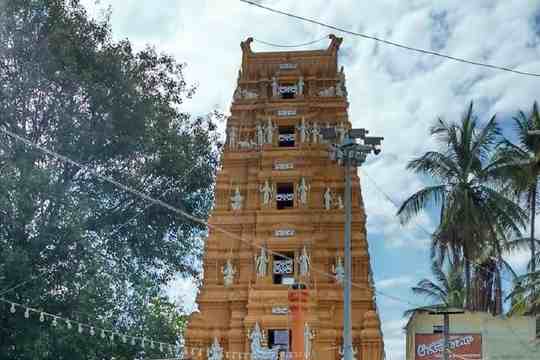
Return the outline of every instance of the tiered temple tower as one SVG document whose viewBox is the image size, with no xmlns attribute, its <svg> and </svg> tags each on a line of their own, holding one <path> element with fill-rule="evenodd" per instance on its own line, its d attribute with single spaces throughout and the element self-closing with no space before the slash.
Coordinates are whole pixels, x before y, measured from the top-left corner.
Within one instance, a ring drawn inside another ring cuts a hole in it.
<svg viewBox="0 0 540 360">
<path fill-rule="evenodd" d="M 288 312 L 288 285 L 299 279 L 308 285 L 310 295 L 306 315 L 306 340 L 310 359 L 331 360 L 339 359 L 342 342 L 343 290 L 341 285 L 344 230 L 343 192 L 344 188 L 344 169 L 329 158 L 328 146 L 321 134 L 321 128 L 333 127 L 341 138 L 350 126 L 347 113 L 348 105 L 343 69 L 338 69 L 338 52 L 342 39 L 331 35 L 331 43 L 326 50 L 281 52 L 252 52 L 251 38 L 241 43 L 242 62 L 227 127 L 227 142 L 216 184 L 215 207 L 209 222 L 227 233 L 211 228 L 206 245 L 204 261 L 204 283 L 197 300 L 200 312 L 191 317 L 186 334 L 186 346 L 207 348 L 216 340 L 225 353 L 230 352 L 252 352 L 250 336 L 257 323 L 261 330 L 263 346 L 290 346 L 290 316 Z M 383 352 L 382 336 L 372 288 L 365 224 L 366 218 L 357 175 L 353 175 L 352 274 L 353 340 L 358 360 L 381 360 Z"/>
</svg>

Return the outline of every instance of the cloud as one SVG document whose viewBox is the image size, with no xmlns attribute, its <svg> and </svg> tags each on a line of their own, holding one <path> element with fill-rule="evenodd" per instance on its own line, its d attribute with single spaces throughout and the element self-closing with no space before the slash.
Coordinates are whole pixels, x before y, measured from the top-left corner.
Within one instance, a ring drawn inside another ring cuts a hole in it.
<svg viewBox="0 0 540 360">
<path fill-rule="evenodd" d="M 415 224 L 403 228 L 395 216 L 396 208 L 376 188 L 382 189 L 398 204 L 426 184 L 426 180 L 405 170 L 406 163 L 435 145 L 428 135 L 429 125 L 439 116 L 452 120 L 458 120 L 469 101 L 474 100 L 481 119 L 487 119 L 496 111 L 504 124 L 517 109 L 529 109 L 533 101 L 538 98 L 538 79 L 454 62 L 408 51 L 345 35 L 340 62 L 345 66 L 350 105 L 349 116 L 354 126 L 368 128 L 371 134 L 385 137 L 381 155 L 368 161 L 364 168 L 378 187 L 362 176 L 362 188 L 368 219 L 368 235 L 375 275 L 384 274 L 386 280 L 405 276 L 418 277 L 409 269 L 430 268 L 426 252 L 430 237 Z M 540 72 L 540 5 L 533 1 L 482 0 L 465 2 L 450 0 L 430 1 L 426 0 L 365 2 L 348 0 L 330 2 L 321 0 L 297 1 L 274 0 L 265 2 L 270 6 L 377 36 L 478 61 L 509 66 L 523 71 Z M 139 48 L 151 41 L 159 50 L 173 54 L 179 62 L 187 62 L 186 76 L 188 81 L 199 84 L 198 94 L 183 105 L 184 110 L 203 115 L 215 108 L 228 111 L 241 59 L 239 42 L 249 36 L 276 43 L 291 44 L 300 43 L 321 37 L 331 31 L 323 28 L 266 12 L 236 1 L 177 1 L 167 0 L 156 2 L 102 0 L 99 7 L 113 5 L 112 23 L 115 39 L 127 37 Z M 406 303 L 380 301 L 388 359 L 403 359 L 404 337 L 396 328 Z M 430 232 L 438 220 L 427 212 L 415 220 Z M 525 254 L 510 257 L 517 266 L 524 266 Z M 255 51 L 276 50 L 259 44 L 254 44 Z M 190 287 L 177 284 L 178 293 L 188 293 Z M 92 0 L 85 0 L 92 13 L 96 13 Z M 387 291 L 400 297 L 404 294 L 389 287 Z M 321 41 L 312 47 L 322 48 L 327 44 Z"/>
<path fill-rule="evenodd" d="M 414 281 L 412 277 L 407 275 L 391 278 L 387 278 L 376 282 L 376 288 L 380 290 L 396 288 L 397 287 L 406 287 L 412 284 Z"/>
</svg>

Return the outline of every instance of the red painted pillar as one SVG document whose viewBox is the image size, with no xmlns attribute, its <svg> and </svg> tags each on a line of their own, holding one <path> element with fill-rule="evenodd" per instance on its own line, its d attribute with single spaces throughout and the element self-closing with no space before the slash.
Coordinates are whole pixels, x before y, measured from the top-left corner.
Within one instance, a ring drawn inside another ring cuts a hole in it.
<svg viewBox="0 0 540 360">
<path fill-rule="evenodd" d="M 304 360 L 304 339 L 305 317 L 307 308 L 308 296 L 309 294 L 307 288 L 304 284 L 298 284 L 298 283 L 291 286 L 288 294 L 289 308 L 291 319 L 292 344 L 291 348 L 293 355 L 293 360 Z"/>
</svg>

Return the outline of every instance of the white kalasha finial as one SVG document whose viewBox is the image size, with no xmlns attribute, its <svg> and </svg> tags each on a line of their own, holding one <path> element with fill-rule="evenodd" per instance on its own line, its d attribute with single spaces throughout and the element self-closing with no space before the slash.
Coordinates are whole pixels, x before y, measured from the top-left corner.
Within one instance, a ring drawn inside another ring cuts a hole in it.
<svg viewBox="0 0 540 360">
<path fill-rule="evenodd" d="M 231 259 L 228 259 L 226 263 L 222 269 L 222 273 L 224 277 L 224 283 L 225 287 L 229 287 L 233 284 L 236 271 L 233 266 L 231 262 Z"/>
<path fill-rule="evenodd" d="M 338 256 L 336 260 L 336 265 L 332 267 L 334 268 L 332 270 L 335 275 L 336 280 L 339 284 L 343 284 L 344 278 L 344 269 L 341 257 Z"/>
<path fill-rule="evenodd" d="M 329 187 L 328 186 L 323 196 L 324 207 L 326 210 L 330 210 L 332 207 L 333 201 L 333 197 L 331 191 Z"/>
<path fill-rule="evenodd" d="M 298 260 L 299 268 L 299 272 L 301 276 L 307 276 L 309 275 L 310 267 L 310 263 L 311 263 L 309 255 L 308 255 L 306 247 L 304 246 L 302 250 L 302 252 Z"/>
<path fill-rule="evenodd" d="M 303 177 L 302 177 L 298 186 L 298 197 L 301 204 L 306 205 L 308 201 L 308 194 L 310 189 L 310 185 L 306 184 L 305 178 Z"/>
<path fill-rule="evenodd" d="M 212 344 L 208 349 L 208 360 L 222 360 L 223 358 L 223 349 L 220 345 L 218 340 L 215 336 Z"/>
<path fill-rule="evenodd" d="M 267 267 L 269 262 L 269 258 L 267 254 L 266 253 L 266 249 L 263 245 L 263 247 L 261 247 L 260 255 L 255 257 L 255 260 L 257 277 L 265 277 L 267 273 Z"/>
<path fill-rule="evenodd" d="M 234 210 L 240 210 L 242 207 L 243 201 L 243 197 L 240 193 L 239 187 L 237 184 L 234 195 L 231 198 L 231 208 Z"/>
</svg>

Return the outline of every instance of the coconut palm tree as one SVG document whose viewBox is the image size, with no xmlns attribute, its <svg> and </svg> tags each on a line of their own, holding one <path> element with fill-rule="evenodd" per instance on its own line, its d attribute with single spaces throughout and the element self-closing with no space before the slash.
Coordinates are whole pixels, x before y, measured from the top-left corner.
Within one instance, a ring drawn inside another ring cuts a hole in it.
<svg viewBox="0 0 540 360">
<path fill-rule="evenodd" d="M 410 309 L 404 312 L 404 316 L 410 316 L 414 311 L 421 310 L 452 308 L 456 308 L 460 309 L 464 307 L 465 299 L 465 291 L 462 268 L 458 265 L 455 265 L 449 260 L 442 263 L 437 260 L 433 260 L 431 268 L 435 281 L 425 278 L 421 280 L 414 286 L 411 289 L 414 294 L 428 299 L 433 304 L 423 307 Z"/>
<path fill-rule="evenodd" d="M 434 208 L 438 209 L 440 222 L 432 240 L 433 253 L 438 256 L 441 263 L 447 255 L 452 257 L 452 262 L 457 265 L 463 264 L 465 272 L 466 307 L 472 310 L 471 281 L 471 267 L 483 248 L 487 246 L 500 249 L 508 234 L 519 234 L 526 221 L 526 213 L 515 203 L 498 191 L 491 181 L 495 176 L 491 173 L 496 170 L 498 165 L 492 155 L 494 146 L 500 142 L 501 134 L 494 115 L 482 128 L 473 112 L 473 103 L 471 102 L 461 121 L 457 123 L 445 121 L 439 118 L 431 129 L 431 135 L 437 138 L 439 146 L 437 151 L 429 151 L 420 157 L 409 162 L 406 168 L 431 179 L 432 184 L 416 192 L 403 202 L 397 213 L 404 224 L 424 210 Z"/>
<path fill-rule="evenodd" d="M 535 218 L 538 207 L 539 200 L 538 196 L 539 192 L 540 162 L 540 133 L 533 132 L 540 132 L 540 115 L 538 103 L 534 102 L 531 112 L 527 114 L 521 110 L 513 119 L 514 123 L 515 132 L 518 142 L 514 143 L 505 138 L 498 147 L 497 153 L 499 165 L 499 175 L 504 179 L 509 180 L 515 192 L 524 203 L 529 213 L 530 230 L 529 243 L 531 253 L 530 272 L 535 274 L 536 266 L 540 261 L 536 257 L 535 224 Z"/>
</svg>

